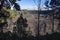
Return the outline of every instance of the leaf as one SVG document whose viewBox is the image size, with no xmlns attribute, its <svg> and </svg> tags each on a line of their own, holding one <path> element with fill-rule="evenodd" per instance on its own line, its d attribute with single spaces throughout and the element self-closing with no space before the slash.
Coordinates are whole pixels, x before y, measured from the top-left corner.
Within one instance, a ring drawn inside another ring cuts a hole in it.
<svg viewBox="0 0 60 40">
<path fill-rule="evenodd" d="M 14 7 L 15 9 L 19 11 L 20 11 L 20 6 L 16 3 L 15 2 Z"/>
</svg>

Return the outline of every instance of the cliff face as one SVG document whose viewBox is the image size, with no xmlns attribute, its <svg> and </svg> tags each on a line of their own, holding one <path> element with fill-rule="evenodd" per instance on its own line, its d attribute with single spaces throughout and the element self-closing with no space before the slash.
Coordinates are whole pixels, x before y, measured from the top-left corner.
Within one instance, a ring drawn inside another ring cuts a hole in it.
<svg viewBox="0 0 60 40">
<path fill-rule="evenodd" d="M 54 32 L 59 32 L 59 25 L 58 27 L 59 22 L 58 19 L 54 19 L 53 21 L 53 17 L 46 14 L 40 14 L 40 22 L 39 20 L 40 26 L 39 24 L 40 28 L 39 26 L 40 31 L 40 35 L 45 35 L 46 33 L 51 34 L 52 33 L 52 29 L 54 29 Z M 32 14 L 28 13 L 30 14 L 26 13 L 28 14 L 23 14 L 23 18 L 26 18 L 27 19 L 28 27 L 25 28 L 27 34 L 30 35 L 36 36 L 37 34 L 37 29 L 38 23 L 37 25 L 38 19 L 38 15 L 36 14 L 30 13 Z M 13 24 L 16 22 L 20 15 L 17 15 L 17 17 L 11 21 L 8 21 L 9 27 L 8 25 L 7 30 L 13 32 L 13 27 L 17 27 L 16 24 Z M 5 30 L 4 29 L 4 31 L 5 31 Z"/>
<path fill-rule="evenodd" d="M 40 28 L 40 33 L 41 35 L 45 35 L 46 33 L 51 34 L 52 33 L 52 29 L 55 31 L 53 32 L 58 32 L 59 29 L 57 29 L 58 27 L 59 22 L 58 19 L 54 19 L 53 21 L 53 17 L 48 15 L 42 14 L 40 14 L 40 22 L 39 20 L 40 25 L 38 26 L 40 26 L 39 30 Z M 37 25 L 38 18 L 37 20 L 38 15 L 36 14 L 24 14 L 24 17 L 26 17 L 28 21 L 28 28 L 27 26 L 26 30 L 31 32 L 31 35 L 36 35 L 37 33 L 37 29 L 38 23 Z"/>
</svg>

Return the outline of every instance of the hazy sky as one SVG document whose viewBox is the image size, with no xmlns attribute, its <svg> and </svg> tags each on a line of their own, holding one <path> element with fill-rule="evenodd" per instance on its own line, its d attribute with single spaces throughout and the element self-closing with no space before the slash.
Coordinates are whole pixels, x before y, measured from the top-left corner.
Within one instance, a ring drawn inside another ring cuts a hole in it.
<svg viewBox="0 0 60 40">
<path fill-rule="evenodd" d="M 25 9 L 32 10 L 37 9 L 38 0 L 20 0 L 22 1 L 17 1 L 17 2 L 21 7 L 21 9 Z M 45 0 L 41 0 L 41 7 L 43 10 Z M 35 2 L 34 3 L 34 1 L 35 1 Z"/>
</svg>

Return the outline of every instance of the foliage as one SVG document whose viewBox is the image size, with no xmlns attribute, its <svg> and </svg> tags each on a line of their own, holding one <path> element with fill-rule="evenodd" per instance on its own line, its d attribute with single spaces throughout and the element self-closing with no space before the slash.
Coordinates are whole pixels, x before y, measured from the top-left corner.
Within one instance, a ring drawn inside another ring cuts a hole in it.
<svg viewBox="0 0 60 40">
<path fill-rule="evenodd" d="M 7 20 L 7 19 L 16 17 L 16 15 L 15 11 L 10 10 L 12 4 L 12 7 L 14 4 L 14 8 L 19 11 L 20 10 L 20 6 L 15 2 L 18 0 L 0 0 L 0 23 L 8 21 Z"/>
<path fill-rule="evenodd" d="M 20 7 L 16 2 L 18 0 L 0 0 L 1 5 L 0 3 L 0 8 L 1 10 L 3 6 L 6 6 L 7 8 L 11 8 L 11 4 L 13 6 L 14 4 L 14 7 L 16 10 L 20 10 Z M 19 8 L 19 9 L 18 9 L 18 8 Z"/>
<path fill-rule="evenodd" d="M 57 6 L 60 6 L 60 0 L 51 0 L 50 3 L 47 1 L 45 2 L 45 5 L 46 7 L 50 7 L 52 8 Z M 50 4 L 48 5 L 48 4 Z M 50 5 L 50 6 L 49 5 Z"/>
<path fill-rule="evenodd" d="M 15 18 L 17 16 L 17 12 L 13 10 L 7 9 L 4 7 L 0 12 L 1 12 L 0 15 L 0 23 L 3 22 L 4 22 L 8 19 L 11 18 Z"/>
</svg>

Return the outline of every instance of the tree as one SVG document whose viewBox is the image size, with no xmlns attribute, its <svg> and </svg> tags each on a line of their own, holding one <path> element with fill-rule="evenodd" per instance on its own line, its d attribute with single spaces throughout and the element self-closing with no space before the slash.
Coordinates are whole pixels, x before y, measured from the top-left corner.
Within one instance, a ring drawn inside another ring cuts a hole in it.
<svg viewBox="0 0 60 40">
<path fill-rule="evenodd" d="M 45 6 L 48 7 L 50 7 L 48 5 L 49 1 L 47 0 L 45 2 Z"/>
<path fill-rule="evenodd" d="M 0 8 L 1 10 L 3 6 L 6 6 L 7 8 L 11 8 L 11 5 L 15 5 L 13 6 L 17 9 L 16 10 L 20 10 L 20 7 L 16 2 L 18 0 L 0 0 L 1 5 L 0 3 Z M 18 8 L 19 8 L 19 9 L 18 9 Z"/>
<path fill-rule="evenodd" d="M 11 6 L 15 5 L 14 6 L 14 8 L 19 11 L 20 11 L 20 6 L 15 2 L 19 0 L 0 0 L 0 28 L 3 29 L 3 27 L 6 23 L 7 25 L 7 20 L 10 16 L 10 11 L 7 10 L 10 10 Z M 2 29 L 1 31 L 3 31 Z"/>
<path fill-rule="evenodd" d="M 29 27 L 28 26 L 27 21 L 27 19 L 22 17 L 24 16 L 21 14 L 16 23 L 18 24 L 16 24 L 17 26 L 18 35 L 21 37 L 26 37 L 27 35 L 25 28 Z"/>
<path fill-rule="evenodd" d="M 47 0 L 45 1 L 46 4 L 45 4 L 46 7 L 50 7 L 50 8 L 53 8 L 54 7 L 56 8 L 57 6 L 60 6 L 60 0 L 51 0 L 50 3 L 48 2 L 49 0 Z M 50 4 L 48 5 L 48 4 Z M 50 5 L 50 6 L 49 6 Z"/>
<path fill-rule="evenodd" d="M 47 3 L 47 0 L 45 6 L 49 8 L 52 8 L 52 10 L 54 10 L 54 13 L 51 13 L 53 17 L 53 21 L 52 24 L 54 25 L 54 19 L 57 19 L 60 20 L 60 13 L 59 13 L 60 12 L 60 0 L 51 0 L 50 3 L 49 2 Z M 52 27 L 52 31 L 54 31 L 54 26 Z M 58 12 L 55 11 L 58 9 Z M 58 15 L 58 16 L 54 16 L 54 15 Z M 48 5 L 48 4 L 50 4 Z M 50 5 L 50 6 L 49 5 Z M 53 11 L 52 12 L 53 12 Z"/>
</svg>

